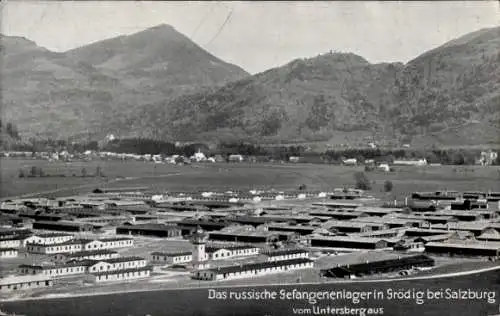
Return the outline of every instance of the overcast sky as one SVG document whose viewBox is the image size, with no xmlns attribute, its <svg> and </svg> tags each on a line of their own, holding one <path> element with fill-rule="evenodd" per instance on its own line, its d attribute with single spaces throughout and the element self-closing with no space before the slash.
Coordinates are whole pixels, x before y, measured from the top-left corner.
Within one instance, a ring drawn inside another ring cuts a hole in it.
<svg viewBox="0 0 500 316">
<path fill-rule="evenodd" d="M 23 36 L 50 50 L 63 51 L 107 38 L 136 32 L 163 23 L 171 25 L 217 57 L 240 66 L 253 74 L 269 68 L 282 65 L 296 58 L 309 57 L 332 50 L 359 54 L 371 62 L 398 61 L 406 62 L 423 52 L 469 32 L 486 27 L 499 26 L 500 8 L 498 1 L 468 2 L 303 2 L 127 2 L 18 2 L 9 1 L 1 3 L 1 32 L 6 35 Z"/>
</svg>

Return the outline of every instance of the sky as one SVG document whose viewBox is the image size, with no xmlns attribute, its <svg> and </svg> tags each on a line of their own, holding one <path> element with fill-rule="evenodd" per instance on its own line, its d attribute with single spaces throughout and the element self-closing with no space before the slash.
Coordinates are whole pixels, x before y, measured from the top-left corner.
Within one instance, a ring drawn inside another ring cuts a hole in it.
<svg viewBox="0 0 500 316">
<path fill-rule="evenodd" d="M 57 2 L 3 1 L 1 5 L 1 34 L 25 37 L 48 49 L 55 51 L 64 51 L 104 39 L 126 34 L 131 34 L 159 24 L 169 24 L 211 53 L 228 62 L 236 64 L 251 73 L 255 73 L 288 63 L 293 59 L 312 57 L 331 51 L 350 52 L 360 55 L 372 63 L 397 61 L 406 62 L 426 51 L 467 33 L 481 29 L 500 25 L 500 5 L 498 1 L 380 2 L 371 1 L 361 2 L 234 2 L 155 2 L 71 1 Z"/>
</svg>

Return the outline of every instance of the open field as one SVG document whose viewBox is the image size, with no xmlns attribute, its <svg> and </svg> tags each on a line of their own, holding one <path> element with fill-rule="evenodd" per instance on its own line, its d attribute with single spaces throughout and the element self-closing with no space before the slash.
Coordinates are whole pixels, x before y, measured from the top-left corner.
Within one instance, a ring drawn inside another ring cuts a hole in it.
<svg viewBox="0 0 500 316">
<path fill-rule="evenodd" d="M 130 161 L 96 161 L 67 163 L 31 160 L 1 160 L 1 168 L 0 197 L 38 194 L 49 196 L 61 196 L 88 192 L 97 186 L 122 187 L 130 187 L 147 186 L 154 190 L 239 190 L 262 189 L 293 190 L 305 183 L 310 190 L 330 190 L 341 187 L 354 185 L 353 174 L 357 171 L 362 171 L 364 167 L 354 167 L 320 164 L 232 164 L 224 163 L 181 166 Z M 446 190 L 468 191 L 483 190 L 500 191 L 500 167 L 496 166 L 481 167 L 477 166 L 428 166 L 424 167 L 397 167 L 393 173 L 369 172 L 368 175 L 373 183 L 372 195 L 383 197 L 398 198 L 414 191 Z M 18 168 L 28 168 L 33 165 L 52 170 L 68 168 L 79 169 L 84 167 L 91 173 L 99 165 L 106 177 L 102 178 L 67 177 L 63 178 L 34 178 L 22 179 L 18 178 Z M 386 180 L 392 181 L 394 185 L 393 193 L 387 196 L 383 191 L 383 185 Z"/>
</svg>

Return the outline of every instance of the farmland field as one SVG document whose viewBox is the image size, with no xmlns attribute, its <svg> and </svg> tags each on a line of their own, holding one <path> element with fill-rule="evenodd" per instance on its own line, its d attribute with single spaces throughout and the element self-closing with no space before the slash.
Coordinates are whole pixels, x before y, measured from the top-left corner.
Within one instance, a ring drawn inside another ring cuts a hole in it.
<svg viewBox="0 0 500 316">
<path fill-rule="evenodd" d="M 362 171 L 364 167 L 352 167 L 321 164 L 249 164 L 245 163 L 235 164 L 224 163 L 208 164 L 196 164 L 182 166 L 131 161 L 119 161 L 53 162 L 37 160 L 23 160 L 5 159 L 0 161 L 1 174 L 0 189 L 0 197 L 39 195 L 54 196 L 69 195 L 88 192 L 96 187 L 139 187 L 146 186 L 157 191 L 168 190 L 238 190 L 261 189 L 293 190 L 304 184 L 311 190 L 332 190 L 339 187 L 354 185 L 353 174 L 357 171 Z M 383 189 L 385 180 L 393 181 L 394 191 L 387 197 L 398 198 L 413 191 L 446 190 L 468 191 L 483 190 L 500 191 L 500 168 L 496 166 L 483 167 L 477 166 L 428 166 L 424 167 L 396 167 L 395 172 L 367 172 L 373 184 L 372 195 L 385 196 Z M 28 170 L 32 166 L 41 167 L 47 173 L 67 173 L 67 177 L 22 178 L 18 176 L 20 167 Z M 79 177 L 82 168 L 86 169 L 89 175 L 99 166 L 106 177 Z"/>
</svg>

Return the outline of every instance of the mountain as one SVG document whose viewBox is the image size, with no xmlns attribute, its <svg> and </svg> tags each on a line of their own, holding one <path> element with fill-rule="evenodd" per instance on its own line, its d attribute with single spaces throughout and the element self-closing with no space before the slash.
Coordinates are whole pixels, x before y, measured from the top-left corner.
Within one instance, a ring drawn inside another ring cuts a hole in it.
<svg viewBox="0 0 500 316">
<path fill-rule="evenodd" d="M 129 90 L 124 100 L 134 99 L 133 103 L 146 103 L 158 100 L 163 100 L 195 91 L 202 87 L 210 87 L 245 77 L 249 74 L 239 67 L 225 62 L 212 55 L 193 42 L 189 38 L 178 32 L 171 26 L 163 24 L 131 35 L 117 37 L 101 41 L 68 51 L 66 55 L 91 65 L 111 77 L 118 78 Z"/>
<path fill-rule="evenodd" d="M 435 132 L 445 132 L 447 129 L 479 122 L 478 129 L 485 125 L 498 127 L 500 120 L 500 27 L 485 29 L 466 35 L 425 53 L 411 61 L 406 66 L 400 80 L 396 81 L 396 104 L 400 106 L 392 114 L 398 118 L 397 125 L 401 127 L 410 123 L 410 129 L 407 133 L 422 133 L 419 129 Z M 499 133 L 495 136 L 499 141 Z"/>
<path fill-rule="evenodd" d="M 169 103 L 160 102 L 149 105 L 149 112 L 136 124 L 155 131 L 162 136 L 185 140 L 196 140 L 245 139 L 263 142 L 317 141 L 364 143 L 369 139 L 385 142 L 398 142 L 416 139 L 432 142 L 448 142 L 454 135 L 464 142 L 499 142 L 499 133 L 494 133 L 488 137 L 479 137 L 473 130 L 482 129 L 499 132 L 500 113 L 500 28 L 481 30 L 454 40 L 421 55 L 406 64 L 398 63 L 371 64 L 361 57 L 353 54 L 330 53 L 307 59 L 297 59 L 283 66 L 231 83 L 213 92 L 202 92 L 181 97 Z M 459 130 L 466 125 L 468 131 L 464 136 Z"/>
<path fill-rule="evenodd" d="M 296 59 L 285 65 L 251 76 L 238 67 L 224 62 L 205 51 L 170 26 L 161 25 L 132 35 L 118 37 L 98 42 L 63 53 L 50 52 L 25 39 L 2 36 L 3 82 L 3 103 L 7 120 L 16 124 L 21 132 L 28 131 L 60 136 L 89 132 L 99 137 L 106 133 L 186 141 L 219 141 L 244 140 L 269 143 L 314 142 L 365 144 L 369 141 L 396 143 L 412 141 L 420 145 L 460 143 L 467 144 L 500 143 L 500 28 L 483 29 L 463 36 L 422 54 L 407 63 L 370 63 L 362 57 L 351 53 L 327 53 L 311 58 Z"/>
<path fill-rule="evenodd" d="M 207 90 L 230 81 L 247 77 L 247 73 L 239 67 L 227 63 L 210 54 L 168 25 L 161 25 L 135 34 L 104 40 L 63 53 L 57 53 L 38 46 L 33 42 L 21 37 L 1 36 L 0 41 L 0 50 L 2 62 L 2 89 L 3 117 L 15 123 L 23 134 L 32 135 L 38 134 L 55 138 L 79 135 L 102 135 L 117 130 L 130 132 L 126 123 L 120 119 L 146 111 L 143 106 L 151 102 L 166 101 L 184 94 Z"/>
<path fill-rule="evenodd" d="M 18 37 L 0 36 L 0 50 L 2 65 L 2 79 L 1 83 L 2 97 L 2 117 L 16 124 L 20 130 L 27 134 L 32 134 L 42 133 L 48 136 L 57 138 L 64 133 L 84 132 L 92 128 L 98 128 L 101 123 L 101 119 L 106 117 L 115 92 L 120 88 L 120 84 L 117 80 L 102 74 L 90 65 L 68 58 L 63 54 L 49 51 L 24 38 Z"/>
</svg>

